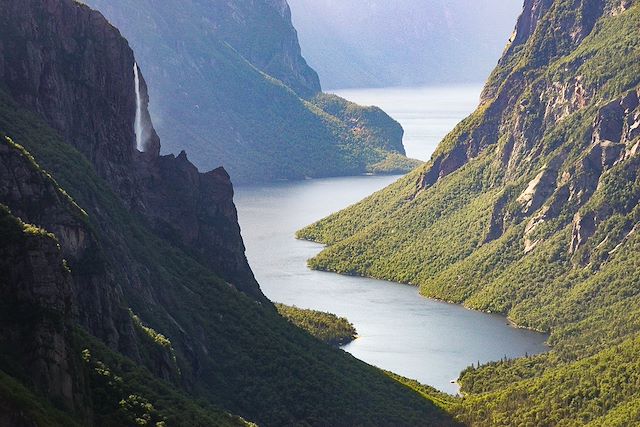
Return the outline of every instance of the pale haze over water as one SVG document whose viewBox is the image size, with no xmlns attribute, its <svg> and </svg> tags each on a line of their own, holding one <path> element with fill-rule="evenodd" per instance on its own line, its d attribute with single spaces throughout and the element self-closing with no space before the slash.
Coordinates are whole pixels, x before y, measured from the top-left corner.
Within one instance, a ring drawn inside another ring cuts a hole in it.
<svg viewBox="0 0 640 427">
<path fill-rule="evenodd" d="M 381 108 L 403 126 L 405 133 L 403 142 L 409 157 L 425 161 L 429 160 L 431 155 L 444 136 L 451 130 L 464 118 L 474 111 L 478 104 L 482 88 L 482 84 L 468 85 L 417 87 L 413 88 L 354 89 L 334 91 L 337 95 L 356 103 L 363 105 L 374 105 Z"/>
</svg>

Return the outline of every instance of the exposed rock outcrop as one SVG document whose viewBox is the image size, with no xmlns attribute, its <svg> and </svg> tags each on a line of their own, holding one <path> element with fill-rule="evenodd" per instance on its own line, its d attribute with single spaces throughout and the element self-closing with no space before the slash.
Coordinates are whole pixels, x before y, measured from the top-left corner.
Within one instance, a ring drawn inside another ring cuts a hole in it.
<svg viewBox="0 0 640 427">
<path fill-rule="evenodd" d="M 416 191 L 426 189 L 462 167 L 488 149 L 498 146 L 496 160 L 504 169 L 507 180 L 517 180 L 538 158 L 558 148 L 563 150 L 531 180 L 516 201 L 520 207 L 513 217 L 504 218 L 502 202 L 495 207 L 486 240 L 490 241 L 496 238 L 505 227 L 504 222 L 526 218 L 525 243 L 528 252 L 535 246 L 531 237 L 541 223 L 557 217 L 569 203 L 573 213 L 587 203 L 595 191 L 603 174 L 620 162 L 637 153 L 640 130 L 639 90 L 635 89 L 599 107 L 590 134 L 591 144 L 585 143 L 584 152 L 569 169 L 564 163 L 569 153 L 568 148 L 562 148 L 562 140 L 543 141 L 548 129 L 552 129 L 568 117 L 593 105 L 599 89 L 597 83 L 571 71 L 580 65 L 579 61 L 566 65 L 563 72 L 552 77 L 541 76 L 534 72 L 525 72 L 510 61 L 521 56 L 520 49 L 526 46 L 532 59 L 528 67 L 543 67 L 551 61 L 572 51 L 591 33 L 597 20 L 604 16 L 619 13 L 631 7 L 632 2 L 626 2 L 620 10 L 607 1 L 577 2 L 569 14 L 565 6 L 549 0 L 527 0 L 513 36 L 498 66 L 483 93 L 480 109 L 460 125 L 443 142 L 421 174 Z M 571 250 L 571 254 L 587 239 L 592 231 L 587 220 L 581 228 L 577 220 Z M 563 18 L 558 20 L 542 19 L 547 15 L 555 13 L 553 9 L 562 9 Z M 558 37 L 545 37 L 547 31 L 555 31 Z M 556 182 L 561 169 L 563 174 L 560 184 Z M 499 134 L 506 137 L 500 146 Z M 552 29 L 546 27 L 553 24 L 562 27 Z"/>
<path fill-rule="evenodd" d="M 0 141 L 0 202 L 9 207 L 14 215 L 29 223 L 34 224 L 54 234 L 60 245 L 61 254 L 73 269 L 72 292 L 70 296 L 73 300 L 74 313 L 79 323 L 109 344 L 136 358 L 137 350 L 131 342 L 125 345 L 122 341 L 122 337 L 130 334 L 133 328 L 121 301 L 122 289 L 98 263 L 99 257 L 95 255 L 101 250 L 89 226 L 86 215 L 58 185 L 35 161 L 24 149 L 9 139 L 3 137 Z M 91 270 L 74 267 L 84 264 L 87 259 L 94 264 Z"/>
<path fill-rule="evenodd" d="M 135 95 L 133 79 L 133 53 L 116 29 L 107 23 L 100 14 L 79 3 L 55 0 L 26 0 L 21 2 L 9 1 L 0 3 L 0 82 L 12 97 L 28 108 L 41 114 L 53 128 L 59 131 L 65 139 L 72 142 L 96 167 L 100 174 L 110 181 L 120 193 L 129 198 L 135 197 L 132 180 L 127 172 L 133 157 L 133 118 L 135 114 Z"/>
<path fill-rule="evenodd" d="M 152 124 L 148 108 L 149 96 L 144 76 L 139 72 L 142 118 L 146 136 L 144 153 L 139 152 L 135 145 L 134 123 L 136 106 L 133 53 L 119 31 L 108 23 L 101 14 L 79 3 L 59 0 L 28 0 L 24 2 L 5 2 L 0 7 L 0 82 L 18 102 L 37 112 L 92 162 L 98 172 L 133 210 L 156 223 L 161 234 L 173 233 L 177 241 L 238 288 L 259 299 L 264 299 L 247 263 L 232 198 L 233 194 L 230 180 L 223 170 L 202 174 L 183 156 L 159 156 L 160 142 Z M 170 231 L 161 228 L 172 223 Z"/>
<path fill-rule="evenodd" d="M 12 215 L 4 205 L 0 205 L 0 227 L 2 235 L 0 242 L 0 346 L 4 358 L 20 361 L 20 365 L 14 366 L 12 374 L 28 380 L 38 390 L 46 396 L 63 404 L 72 410 L 81 399 L 81 377 L 75 370 L 73 353 L 70 340 L 72 292 L 70 276 L 55 238 L 42 229 L 24 223 Z"/>
<path fill-rule="evenodd" d="M 86 215 L 58 186 L 56 182 L 44 173 L 24 149 L 7 138 L 1 138 L 0 143 L 0 201 L 12 209 L 12 213 L 55 234 L 59 240 L 65 257 L 78 257 L 88 245 L 89 238 L 86 228 Z"/>
<path fill-rule="evenodd" d="M 301 96 L 310 97 L 321 91 L 319 76 L 307 63 L 302 55 L 296 30 L 293 26 L 290 8 L 286 0 L 263 0 L 239 1 L 217 0 L 209 2 L 205 11 L 204 19 L 207 20 L 213 33 L 229 44 L 254 65 L 261 70 L 283 82 Z"/>
<path fill-rule="evenodd" d="M 534 179 L 529 182 L 527 187 L 523 192 L 516 200 L 521 206 L 521 212 L 524 216 L 530 214 L 538 210 L 547 199 L 556 189 L 555 183 L 557 178 L 557 165 L 545 165 L 542 170 L 538 173 Z"/>
</svg>

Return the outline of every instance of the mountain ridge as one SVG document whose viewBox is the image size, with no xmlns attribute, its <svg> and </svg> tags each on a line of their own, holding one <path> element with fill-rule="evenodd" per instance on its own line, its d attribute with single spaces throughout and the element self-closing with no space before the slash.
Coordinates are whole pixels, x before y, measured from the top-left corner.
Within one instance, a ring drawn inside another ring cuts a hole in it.
<svg viewBox="0 0 640 427">
<path fill-rule="evenodd" d="M 487 83 L 478 109 L 446 136 L 428 163 L 367 199 L 298 232 L 298 236 L 330 245 L 308 263 L 313 268 L 416 284 L 422 295 L 463 304 L 470 308 L 503 314 L 518 325 L 550 333 L 551 351 L 545 355 L 500 362 L 466 370 L 459 379 L 466 398 L 456 405 L 461 420 L 476 425 L 512 425 L 518 422 L 602 425 L 607 417 L 637 421 L 635 393 L 625 394 L 607 384 L 634 380 L 633 354 L 637 348 L 637 258 L 639 113 L 640 4 L 632 1 L 527 0 L 511 41 Z M 620 352 L 620 370 L 606 364 L 617 348 Z M 601 375 L 580 368 L 589 364 L 602 367 Z M 554 382 L 554 378 L 577 376 L 575 381 Z"/>
</svg>

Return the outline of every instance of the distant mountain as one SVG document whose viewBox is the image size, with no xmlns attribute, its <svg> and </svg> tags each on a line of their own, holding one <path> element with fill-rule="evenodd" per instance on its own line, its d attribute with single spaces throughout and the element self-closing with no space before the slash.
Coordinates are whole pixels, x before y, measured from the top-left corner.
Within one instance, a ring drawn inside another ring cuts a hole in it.
<svg viewBox="0 0 640 427">
<path fill-rule="evenodd" d="M 419 287 L 422 295 L 463 304 L 470 308 L 505 314 L 518 325 L 550 333 L 550 353 L 466 369 L 459 381 L 466 397 L 457 402 L 460 419 L 470 425 L 575 425 L 624 426 L 640 424 L 640 98 L 640 0 L 527 0 L 515 33 L 485 87 L 479 108 L 446 136 L 427 164 L 359 203 L 299 232 L 299 236 L 331 245 L 309 263 L 315 268 L 411 283 Z"/>
<path fill-rule="evenodd" d="M 308 61 L 319 73 L 323 86 L 328 89 L 364 87 L 408 86 L 458 82 L 482 82 L 495 65 L 506 42 L 513 30 L 513 25 L 522 5 L 520 0 L 289 0 L 292 9 L 293 21 L 297 29 L 304 54 Z"/>
<path fill-rule="evenodd" d="M 289 8 L 285 0 L 213 0 L 185 2 L 178 0 L 86 0 L 88 4 L 100 11 L 123 32 L 136 52 L 139 65 L 148 79 L 151 96 L 150 110 L 166 152 L 177 153 L 186 148 L 195 165 L 204 170 L 223 165 L 234 182 L 244 182 L 358 174 L 383 171 L 407 171 L 418 163 L 405 159 L 401 126 L 377 108 L 359 108 L 343 99 L 332 99 L 332 104 L 339 103 L 346 116 L 327 111 L 317 75 L 307 64 L 301 54 L 296 32 L 291 23 Z"/>
</svg>

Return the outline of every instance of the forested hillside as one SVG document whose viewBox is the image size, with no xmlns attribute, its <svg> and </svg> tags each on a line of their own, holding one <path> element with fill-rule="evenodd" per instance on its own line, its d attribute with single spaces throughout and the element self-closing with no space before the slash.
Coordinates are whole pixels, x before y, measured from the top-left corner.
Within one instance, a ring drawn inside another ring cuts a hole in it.
<svg viewBox="0 0 640 427">
<path fill-rule="evenodd" d="M 149 83 L 151 113 L 163 144 L 163 152 L 176 154 L 185 149 L 194 163 L 202 171 L 223 165 L 235 183 L 362 174 L 368 172 L 407 172 L 419 163 L 406 159 L 402 139 L 403 131 L 400 125 L 377 108 L 360 107 L 338 98 L 333 100 L 351 113 L 345 117 L 325 109 L 317 74 L 307 64 L 302 56 L 286 0 L 211 0 L 192 2 L 169 0 L 160 2 L 147 0 L 85 0 L 87 4 L 101 11 L 128 39 L 136 53 L 137 60 Z M 390 156 L 397 161 L 383 162 Z"/>
<path fill-rule="evenodd" d="M 399 281 L 418 285 L 423 295 L 463 304 L 474 309 L 503 313 L 520 326 L 551 332 L 552 351 L 545 355 L 499 363 L 465 371 L 459 381 L 467 397 L 457 403 L 460 419 L 475 425 L 632 425 L 638 422 L 637 354 L 640 311 L 639 205 L 640 197 L 640 4 L 636 1 L 527 0 L 513 37 L 485 87 L 479 108 L 444 139 L 429 163 L 363 201 L 299 232 L 299 237 L 331 245 L 309 263 L 314 268 Z"/>
</svg>

